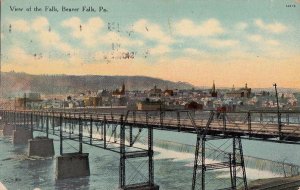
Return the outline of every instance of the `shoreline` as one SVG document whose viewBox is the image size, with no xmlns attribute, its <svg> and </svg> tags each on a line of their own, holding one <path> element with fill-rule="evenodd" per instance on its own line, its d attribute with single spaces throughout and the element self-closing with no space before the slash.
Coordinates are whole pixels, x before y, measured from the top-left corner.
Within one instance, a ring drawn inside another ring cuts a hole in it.
<svg viewBox="0 0 300 190">
<path fill-rule="evenodd" d="M 7 189 L 0 180 L 0 190 L 7 190 Z"/>
<path fill-rule="evenodd" d="M 300 175 L 296 176 L 288 177 L 278 177 L 274 178 L 260 179 L 254 180 L 249 183 L 248 188 L 250 190 L 299 190 L 300 188 Z"/>
</svg>

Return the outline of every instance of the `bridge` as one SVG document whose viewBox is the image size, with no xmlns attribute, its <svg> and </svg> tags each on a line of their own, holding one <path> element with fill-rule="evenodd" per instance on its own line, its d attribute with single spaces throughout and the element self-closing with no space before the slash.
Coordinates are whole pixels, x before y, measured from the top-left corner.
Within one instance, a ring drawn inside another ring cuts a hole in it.
<svg viewBox="0 0 300 190">
<path fill-rule="evenodd" d="M 60 153 L 63 161 L 65 156 L 70 156 L 70 154 L 65 154 L 63 150 L 64 140 L 73 140 L 79 143 L 79 155 L 84 155 L 82 148 L 82 144 L 86 144 L 114 152 L 120 154 L 119 179 L 119 185 L 120 189 L 159 189 L 159 186 L 155 184 L 154 180 L 153 153 L 153 130 L 164 130 L 188 133 L 192 133 L 197 135 L 193 173 L 192 185 L 192 189 L 206 189 L 207 181 L 206 173 L 215 170 L 228 169 L 231 183 L 228 187 L 222 189 L 235 189 L 239 188 L 248 189 L 242 145 L 241 139 L 268 141 L 276 143 L 296 144 L 300 144 L 300 112 L 294 111 L 262 111 L 230 112 L 220 112 L 212 111 L 192 112 L 185 110 L 175 110 L 146 111 L 130 110 L 108 111 L 104 109 L 99 111 L 75 110 L 0 110 L 1 120 L 4 126 L 11 126 L 17 131 L 24 128 L 30 134 L 28 138 L 32 138 L 33 131 L 45 132 L 47 139 L 49 134 L 58 136 L 60 140 Z M 220 139 L 227 139 L 231 140 L 231 152 L 222 152 L 223 156 L 223 161 L 211 163 L 205 163 L 206 159 L 212 154 L 206 154 L 208 141 Z M 135 174 L 128 174 L 126 167 L 127 160 L 142 160 L 146 163 L 147 167 L 146 173 L 138 166 Z M 140 136 L 142 131 L 147 131 L 147 139 L 143 147 L 136 145 L 137 140 Z M 129 180 L 139 175 L 143 176 L 140 181 Z M 57 176 L 58 178 L 71 177 L 75 177 L 62 174 Z M 89 175 L 89 167 L 88 171 L 77 175 Z M 237 172 L 241 172 L 241 177 L 238 176 Z"/>
</svg>

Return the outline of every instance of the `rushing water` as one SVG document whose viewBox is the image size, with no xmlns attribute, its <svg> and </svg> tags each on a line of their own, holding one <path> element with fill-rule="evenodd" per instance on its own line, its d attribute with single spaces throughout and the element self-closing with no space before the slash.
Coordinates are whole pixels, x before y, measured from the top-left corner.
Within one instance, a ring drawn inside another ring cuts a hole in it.
<svg viewBox="0 0 300 190">
<path fill-rule="evenodd" d="M 119 154 L 86 145 L 83 146 L 83 150 L 89 154 L 91 174 L 89 177 L 77 179 L 71 179 L 59 181 L 55 181 L 55 158 L 50 158 L 44 159 L 27 157 L 27 146 L 14 146 L 9 138 L 0 137 L 0 181 L 6 186 L 8 190 L 41 189 L 97 189 L 104 190 L 117 189 L 119 180 Z M 154 159 L 155 182 L 160 185 L 160 189 L 191 189 L 194 154 L 194 147 L 196 140 L 196 136 L 192 134 L 180 133 L 164 131 L 154 131 L 155 145 L 154 149 L 155 153 Z M 287 162 L 300 165 L 300 145 L 287 145 L 255 141 L 243 140 L 244 154 L 248 156 L 263 158 L 264 159 L 246 158 L 248 180 L 260 178 L 265 178 L 283 175 L 280 165 L 275 169 L 276 162 L 272 162 L 268 160 Z M 221 188 L 230 184 L 228 171 L 224 170 L 219 171 L 207 173 L 207 179 L 212 179 L 214 187 L 210 187 L 208 183 L 208 189 L 213 188 L 217 186 Z M 78 151 L 78 143 L 73 141 L 64 141 L 64 152 L 74 152 Z M 59 152 L 59 138 L 50 136 L 54 141 L 57 156 Z M 127 164 L 128 168 L 128 174 L 134 171 L 134 167 L 138 165 L 133 162 Z M 217 147 L 223 143 L 222 141 L 215 141 L 213 146 Z M 143 146 L 142 140 L 136 143 L 139 146 Z M 134 177 L 128 180 L 139 180 Z M 41 135 L 41 133 L 35 133 L 35 135 Z M 144 137 L 147 133 L 142 134 Z"/>
</svg>

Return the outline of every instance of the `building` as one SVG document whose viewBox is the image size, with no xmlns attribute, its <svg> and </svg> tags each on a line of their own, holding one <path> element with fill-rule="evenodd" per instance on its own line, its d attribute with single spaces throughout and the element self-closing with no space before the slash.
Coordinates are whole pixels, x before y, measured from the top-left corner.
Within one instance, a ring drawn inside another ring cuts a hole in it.
<svg viewBox="0 0 300 190">
<path fill-rule="evenodd" d="M 145 101 L 139 102 L 137 104 L 137 109 L 140 110 L 158 110 L 162 109 L 162 102 L 160 101 L 151 101 L 147 98 Z"/>
<path fill-rule="evenodd" d="M 235 90 L 234 85 L 231 91 L 226 93 L 226 97 L 231 98 L 250 98 L 251 96 L 251 88 L 249 88 L 247 87 L 247 83 L 246 83 L 244 88 L 241 88 L 237 90 Z"/>
<path fill-rule="evenodd" d="M 84 105 L 87 107 L 91 107 L 89 106 L 93 107 L 102 106 L 102 98 L 97 96 L 93 96 L 95 97 L 88 97 L 84 98 Z"/>
<path fill-rule="evenodd" d="M 112 96 L 120 96 L 118 97 L 123 96 L 125 96 L 125 85 L 123 82 L 121 90 L 117 89 L 116 90 L 112 92 Z"/>
<path fill-rule="evenodd" d="M 211 91 L 210 90 L 211 97 L 217 97 L 218 94 L 215 87 L 215 83 L 213 80 L 213 85 Z"/>
<path fill-rule="evenodd" d="M 29 93 L 24 93 L 24 95 L 23 97 L 19 97 L 15 99 L 15 108 L 20 109 L 32 109 L 37 108 L 41 105 L 40 104 L 42 101 L 40 93 L 37 93 L 31 92 Z"/>
<path fill-rule="evenodd" d="M 25 97 L 29 99 L 28 100 L 34 101 L 38 101 L 41 100 L 41 94 L 40 93 L 32 92 L 28 92 L 30 93 L 25 93 Z"/>
<path fill-rule="evenodd" d="M 157 88 L 156 84 L 153 89 L 149 90 L 148 95 L 150 97 L 161 97 L 162 93 L 162 90 L 158 88 Z"/>
<path fill-rule="evenodd" d="M 166 89 L 164 92 L 164 96 L 174 96 L 174 91 L 172 90 Z"/>
<path fill-rule="evenodd" d="M 203 110 L 203 105 L 198 103 L 194 101 L 192 101 L 190 102 L 185 105 L 185 109 L 194 110 Z"/>
<path fill-rule="evenodd" d="M 97 92 L 97 96 L 100 97 L 101 97 L 102 101 L 102 106 L 111 106 L 112 102 L 112 92 L 109 91 L 105 89 L 104 90 L 100 90 Z"/>
<path fill-rule="evenodd" d="M 102 89 L 104 90 L 98 90 L 97 95 L 97 96 L 106 97 L 110 97 L 112 95 L 111 92 L 106 89 Z"/>
</svg>

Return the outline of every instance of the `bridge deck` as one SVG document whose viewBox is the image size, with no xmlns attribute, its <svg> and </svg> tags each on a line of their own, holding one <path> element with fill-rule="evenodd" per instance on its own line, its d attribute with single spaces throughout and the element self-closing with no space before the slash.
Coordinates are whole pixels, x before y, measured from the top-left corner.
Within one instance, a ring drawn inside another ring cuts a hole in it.
<svg viewBox="0 0 300 190">
<path fill-rule="evenodd" d="M 34 111 L 8 111 L 20 114 L 32 114 L 33 116 L 58 118 L 61 117 L 65 120 L 81 120 L 86 123 L 91 121 L 96 122 L 103 122 L 104 120 L 109 124 L 120 124 L 120 118 L 123 117 L 123 122 L 126 126 L 130 126 L 138 128 L 146 128 L 150 126 L 156 129 L 162 130 L 181 131 L 181 132 L 194 133 L 200 132 L 206 129 L 206 134 L 217 137 L 240 136 L 251 139 L 267 140 L 285 143 L 300 143 L 300 112 L 280 112 L 280 127 L 278 123 L 278 113 L 262 111 L 248 112 L 222 113 L 224 117 L 220 117 L 220 113 L 214 112 L 201 112 L 199 115 L 191 116 L 189 111 L 185 111 L 181 112 L 177 111 L 128 111 L 126 114 L 120 113 L 73 112 L 56 112 Z M 210 113 L 214 113 L 210 121 Z"/>
</svg>

